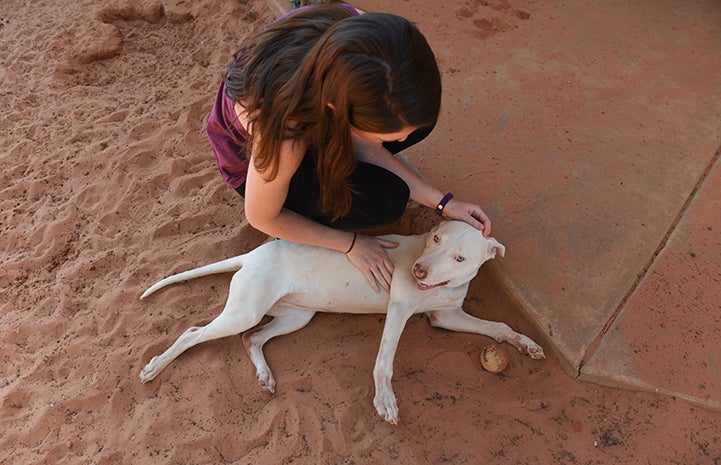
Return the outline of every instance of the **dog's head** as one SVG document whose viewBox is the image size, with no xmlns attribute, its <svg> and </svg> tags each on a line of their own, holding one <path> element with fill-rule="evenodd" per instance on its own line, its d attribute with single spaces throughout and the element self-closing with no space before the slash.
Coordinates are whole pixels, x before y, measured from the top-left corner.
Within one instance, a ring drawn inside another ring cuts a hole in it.
<svg viewBox="0 0 721 465">
<path fill-rule="evenodd" d="M 454 287 L 467 283 L 476 275 L 481 265 L 498 254 L 503 257 L 505 253 L 505 247 L 493 238 L 487 238 L 483 236 L 482 232 L 464 222 L 458 221 L 444 221 L 428 233 L 424 251 L 414 264 L 411 271 L 420 290 L 426 290 L 446 285 Z"/>
</svg>

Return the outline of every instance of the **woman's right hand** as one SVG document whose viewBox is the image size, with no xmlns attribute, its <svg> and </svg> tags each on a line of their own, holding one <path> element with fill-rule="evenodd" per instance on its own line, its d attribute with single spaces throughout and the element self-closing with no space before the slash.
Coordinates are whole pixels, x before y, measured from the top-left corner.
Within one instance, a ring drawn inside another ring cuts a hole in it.
<svg viewBox="0 0 721 465">
<path fill-rule="evenodd" d="M 390 292 L 390 285 L 394 266 L 385 249 L 398 247 L 398 243 L 370 236 L 366 236 L 358 234 L 354 243 L 350 251 L 346 254 L 351 263 L 363 272 L 367 280 L 375 292 L 379 292 L 381 288 Z"/>
</svg>

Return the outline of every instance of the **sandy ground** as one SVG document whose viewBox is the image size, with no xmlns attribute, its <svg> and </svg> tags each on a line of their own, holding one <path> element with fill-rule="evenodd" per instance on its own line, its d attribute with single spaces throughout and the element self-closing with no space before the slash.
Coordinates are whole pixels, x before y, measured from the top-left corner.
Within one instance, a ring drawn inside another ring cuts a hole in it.
<svg viewBox="0 0 721 465">
<path fill-rule="evenodd" d="M 166 348 L 187 327 L 212 320 L 224 303 L 229 276 L 218 276 L 172 287 L 141 303 L 137 298 L 146 287 L 165 275 L 249 250 L 266 239 L 245 223 L 241 199 L 221 182 L 202 128 L 224 65 L 243 35 L 272 19 L 263 0 L 139 1 L 79 2 L 3 0 L 0 4 L 0 177 L 0 368 L 0 463 L 5 464 L 289 464 L 439 463 L 500 464 L 716 464 L 721 462 L 721 415 L 669 397 L 600 387 L 569 378 L 553 357 L 539 363 L 512 352 L 511 367 L 500 376 L 483 372 L 477 356 L 489 339 L 433 329 L 420 316 L 409 321 L 396 360 L 394 381 L 401 411 L 401 424 L 394 427 L 377 418 L 372 406 L 372 367 L 382 328 L 383 317 L 320 315 L 304 330 L 268 343 L 266 353 L 278 380 L 277 394 L 269 395 L 257 386 L 254 371 L 237 336 L 192 348 L 150 384 L 139 383 L 139 370 L 153 356 Z M 502 320 L 533 337 L 533 329 L 507 304 L 484 271 L 472 284 L 466 310 L 484 318 Z M 410 232 L 426 228 L 429 218 L 417 212 L 402 226 Z"/>
</svg>

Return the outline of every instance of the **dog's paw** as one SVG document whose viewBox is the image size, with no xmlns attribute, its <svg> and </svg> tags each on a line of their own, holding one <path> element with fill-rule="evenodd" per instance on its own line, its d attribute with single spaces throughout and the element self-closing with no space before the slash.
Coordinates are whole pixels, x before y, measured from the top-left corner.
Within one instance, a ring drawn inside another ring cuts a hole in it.
<svg viewBox="0 0 721 465">
<path fill-rule="evenodd" d="M 529 356 L 533 359 L 537 360 L 544 359 L 545 355 L 543 349 L 536 343 L 531 339 L 524 335 L 518 334 L 516 339 L 515 344 L 519 351 L 520 352 Z"/>
<path fill-rule="evenodd" d="M 516 347 L 519 352 L 536 360 L 544 359 L 545 355 L 542 348 L 530 338 L 522 334 L 514 332 L 509 333 L 511 334 L 499 336 L 495 338 L 499 343 L 506 342 Z"/>
<path fill-rule="evenodd" d="M 398 409 L 395 396 L 392 392 L 378 392 L 374 399 L 374 405 L 379 415 L 384 418 L 384 420 L 397 426 L 399 417 L 398 414 Z"/>
<path fill-rule="evenodd" d="M 545 355 L 542 348 L 536 344 L 534 342 L 533 345 L 528 347 L 526 353 L 533 359 L 539 360 L 541 359 L 545 359 Z"/>
<path fill-rule="evenodd" d="M 158 356 L 152 358 L 150 362 L 144 367 L 140 374 L 140 379 L 142 383 L 146 383 L 154 379 L 161 370 L 162 368 L 157 363 Z"/>
<path fill-rule="evenodd" d="M 257 376 L 260 386 L 265 390 L 271 393 L 271 394 L 275 393 L 276 382 L 270 370 L 257 370 Z"/>
</svg>

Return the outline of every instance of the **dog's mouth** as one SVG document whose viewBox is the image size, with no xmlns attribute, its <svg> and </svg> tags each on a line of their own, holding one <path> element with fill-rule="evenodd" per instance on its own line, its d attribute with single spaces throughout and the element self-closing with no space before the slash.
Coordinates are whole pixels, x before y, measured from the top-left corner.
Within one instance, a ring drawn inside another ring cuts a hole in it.
<svg viewBox="0 0 721 465">
<path fill-rule="evenodd" d="M 441 287 L 446 285 L 450 282 L 449 281 L 445 281 L 434 285 L 430 285 L 420 282 L 422 281 L 417 281 L 417 286 L 419 290 L 429 290 L 434 288 Z"/>
</svg>

